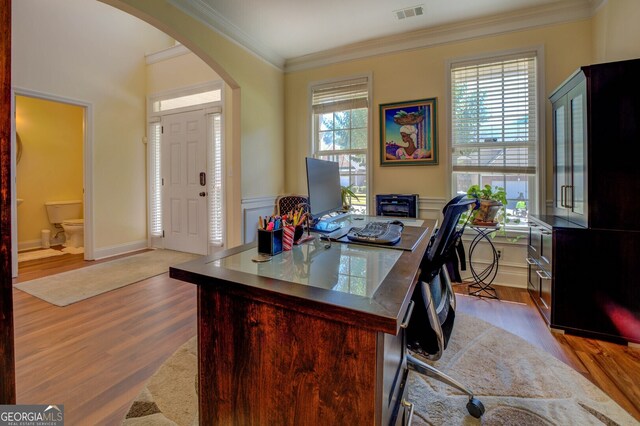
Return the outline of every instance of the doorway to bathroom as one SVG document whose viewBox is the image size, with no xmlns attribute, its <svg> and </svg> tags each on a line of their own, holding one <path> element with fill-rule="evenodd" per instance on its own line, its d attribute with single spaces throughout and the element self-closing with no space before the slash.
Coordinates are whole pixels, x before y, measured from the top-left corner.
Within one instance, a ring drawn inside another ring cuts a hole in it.
<svg viewBox="0 0 640 426">
<path fill-rule="evenodd" d="M 76 217 L 65 218 L 79 223 L 81 219 L 89 218 L 88 210 L 90 206 L 85 190 L 90 173 L 86 165 L 89 154 L 88 133 L 90 113 L 90 105 L 80 102 L 27 90 L 16 89 L 13 94 L 14 122 L 12 170 L 12 243 L 13 277 L 18 275 L 20 261 L 51 256 L 59 256 L 67 253 L 76 254 L 84 252 L 84 259 L 91 258 L 91 249 L 86 240 L 91 240 L 89 221 L 85 221 L 84 226 L 76 224 L 73 230 L 77 244 L 64 246 L 66 235 L 61 224 L 53 225 L 47 213 L 47 204 L 54 202 L 79 202 Z"/>
</svg>

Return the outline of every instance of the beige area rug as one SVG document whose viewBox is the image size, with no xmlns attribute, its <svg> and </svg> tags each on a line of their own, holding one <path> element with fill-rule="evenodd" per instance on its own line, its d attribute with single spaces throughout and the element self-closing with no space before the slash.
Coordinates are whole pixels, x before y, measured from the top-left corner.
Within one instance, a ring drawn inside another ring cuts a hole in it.
<svg viewBox="0 0 640 426">
<path fill-rule="evenodd" d="M 410 371 L 409 400 L 416 404 L 413 425 L 516 425 L 520 426 L 553 425 L 639 425 L 632 417 L 588 380 L 560 361 L 511 333 L 464 314 L 458 314 L 452 338 L 443 358 L 432 364 L 470 387 L 484 404 L 486 411 L 481 420 L 471 417 L 466 410 L 467 396 L 432 379 Z M 122 425 L 129 426 L 166 425 L 194 426 L 198 424 L 196 386 L 197 362 L 196 341 L 194 337 L 174 353 L 151 378 L 131 406 Z"/>
<path fill-rule="evenodd" d="M 21 262 L 46 258 L 50 257 L 59 256 L 66 254 L 66 253 L 59 250 L 51 249 L 41 249 L 37 250 L 22 252 L 18 253 L 18 262 Z"/>
<path fill-rule="evenodd" d="M 158 275 L 168 272 L 170 266 L 176 265 L 200 257 L 197 255 L 167 250 L 158 249 L 135 255 L 126 257 L 46 277 L 15 284 L 16 288 L 55 305 L 64 306 Z"/>
</svg>

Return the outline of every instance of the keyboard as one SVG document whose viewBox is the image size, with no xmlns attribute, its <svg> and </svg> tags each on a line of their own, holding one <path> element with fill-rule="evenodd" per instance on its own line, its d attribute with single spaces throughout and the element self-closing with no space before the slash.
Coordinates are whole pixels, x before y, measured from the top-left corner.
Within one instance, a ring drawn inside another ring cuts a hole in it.
<svg viewBox="0 0 640 426">
<path fill-rule="evenodd" d="M 402 226 L 385 222 L 368 222 L 365 226 L 360 228 L 354 227 L 348 232 L 347 237 L 350 241 L 359 242 L 364 242 L 373 244 L 392 245 L 397 243 L 401 238 Z"/>
</svg>

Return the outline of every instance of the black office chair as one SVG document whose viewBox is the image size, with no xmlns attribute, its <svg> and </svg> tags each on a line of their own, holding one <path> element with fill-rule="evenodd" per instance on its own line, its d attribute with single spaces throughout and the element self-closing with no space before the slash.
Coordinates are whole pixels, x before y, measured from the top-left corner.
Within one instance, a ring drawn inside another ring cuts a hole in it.
<svg viewBox="0 0 640 426">
<path fill-rule="evenodd" d="M 446 348 L 454 324 L 456 301 L 445 263 L 453 255 L 455 241 L 462 235 L 466 223 L 458 224 L 464 212 L 478 208 L 478 201 L 461 195 L 450 201 L 444 208 L 444 218 L 442 224 L 430 241 L 421 264 L 419 282 L 412 296 L 415 306 L 407 330 L 407 361 L 409 368 L 434 378 L 463 392 L 469 396 L 467 410 L 473 417 L 480 418 L 485 412 L 483 404 L 462 384 L 428 364 L 418 359 L 419 356 L 431 360 L 438 360 Z"/>
</svg>

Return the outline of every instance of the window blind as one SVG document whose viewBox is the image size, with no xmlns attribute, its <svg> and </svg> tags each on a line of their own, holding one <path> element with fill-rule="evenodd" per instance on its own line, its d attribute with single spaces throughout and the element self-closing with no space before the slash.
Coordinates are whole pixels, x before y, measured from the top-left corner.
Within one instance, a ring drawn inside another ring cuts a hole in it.
<svg viewBox="0 0 640 426">
<path fill-rule="evenodd" d="M 313 149 L 314 157 L 339 163 L 341 185 L 350 187 L 359 197 L 351 199 L 353 211 L 366 215 L 369 186 L 367 181 L 369 157 L 368 153 L 370 141 L 369 104 L 369 77 L 354 77 L 343 80 L 314 85 L 311 89 L 311 101 L 313 132 Z"/>
<path fill-rule="evenodd" d="M 355 79 L 347 80 L 336 83 L 332 83 L 315 86 L 312 89 L 312 103 L 313 113 L 318 114 L 334 112 L 351 109 L 364 108 L 368 107 L 368 79 L 365 77 Z"/>
<path fill-rule="evenodd" d="M 532 53 L 515 57 L 504 57 L 483 62 L 453 64 L 451 68 L 451 85 L 452 103 L 451 107 L 452 141 L 452 170 L 456 172 L 479 173 L 488 172 L 532 175 L 536 173 L 537 120 L 536 53 Z"/>
<path fill-rule="evenodd" d="M 161 126 L 160 122 L 154 122 L 149 124 L 149 130 L 148 147 L 150 156 L 149 161 L 150 175 L 150 232 L 151 236 L 158 237 L 162 236 L 162 200 L 161 196 L 162 190 L 162 183 L 160 171 L 160 155 L 161 149 L 160 145 L 161 137 Z"/>
<path fill-rule="evenodd" d="M 217 246 L 223 246 L 223 231 L 224 205 L 223 198 L 224 194 L 223 177 L 223 152 L 221 128 L 221 113 L 213 113 L 208 115 L 209 125 L 212 138 L 211 149 L 209 149 L 209 154 L 208 163 L 209 167 L 208 192 L 210 205 L 209 208 L 209 244 Z"/>
</svg>

